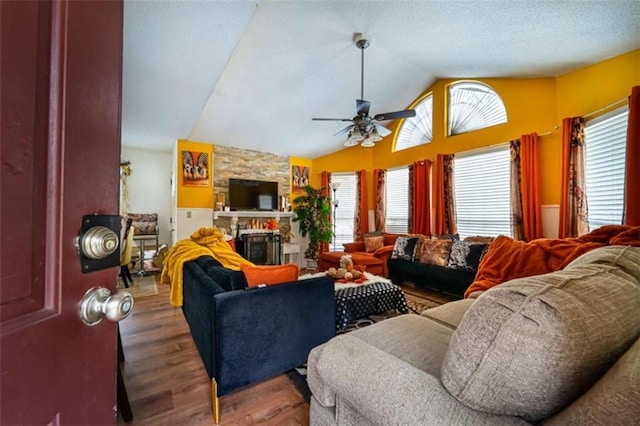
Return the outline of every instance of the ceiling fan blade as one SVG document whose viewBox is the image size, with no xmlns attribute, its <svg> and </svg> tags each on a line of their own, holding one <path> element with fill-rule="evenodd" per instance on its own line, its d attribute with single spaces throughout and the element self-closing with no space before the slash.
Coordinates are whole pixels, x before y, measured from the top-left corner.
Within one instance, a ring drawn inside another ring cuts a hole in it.
<svg viewBox="0 0 640 426">
<path fill-rule="evenodd" d="M 381 121 L 392 120 L 402 118 L 407 118 L 414 117 L 416 114 L 415 110 L 411 109 L 410 110 L 406 110 L 379 114 L 373 117 L 374 120 Z"/>
<path fill-rule="evenodd" d="M 354 125 L 352 124 L 333 134 L 333 136 L 337 136 L 346 133 L 354 127 Z"/>
<path fill-rule="evenodd" d="M 373 123 L 377 131 L 380 136 L 385 137 L 392 133 L 390 130 L 383 126 L 379 124 L 375 123 Z"/>
<path fill-rule="evenodd" d="M 370 108 L 371 103 L 368 101 L 359 99 L 357 100 L 356 101 L 356 110 L 358 115 L 361 115 L 368 116 Z"/>
<path fill-rule="evenodd" d="M 352 119 L 348 118 L 312 118 L 313 121 L 338 121 L 349 122 L 353 121 Z"/>
</svg>

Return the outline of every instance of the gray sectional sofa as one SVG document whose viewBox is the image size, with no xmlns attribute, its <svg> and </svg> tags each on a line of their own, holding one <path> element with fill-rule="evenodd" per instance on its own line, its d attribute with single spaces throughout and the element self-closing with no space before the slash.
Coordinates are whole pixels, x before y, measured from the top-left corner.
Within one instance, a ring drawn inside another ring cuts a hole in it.
<svg viewBox="0 0 640 426">
<path fill-rule="evenodd" d="M 480 294 L 477 298 L 455 301 L 416 315 L 402 315 L 335 338 L 311 351 L 308 361 L 308 381 L 312 394 L 310 418 L 312 425 L 380 425 L 543 424 L 579 425 L 590 424 L 615 425 L 638 424 L 640 417 L 640 247 L 610 246 L 594 250 L 579 257 L 562 271 L 509 281 Z"/>
</svg>

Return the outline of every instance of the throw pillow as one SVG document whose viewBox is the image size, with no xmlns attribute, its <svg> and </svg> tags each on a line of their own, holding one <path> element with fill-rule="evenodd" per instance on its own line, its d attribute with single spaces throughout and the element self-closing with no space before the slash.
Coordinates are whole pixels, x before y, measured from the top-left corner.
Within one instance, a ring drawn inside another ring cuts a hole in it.
<svg viewBox="0 0 640 426">
<path fill-rule="evenodd" d="M 444 387 L 462 403 L 477 410 L 495 414 L 517 416 L 535 424 L 566 406 L 586 391 L 624 353 L 640 334 L 640 324 L 637 320 L 640 309 L 640 248 L 625 246 L 610 246 L 596 249 L 578 258 L 563 270 L 509 281 L 486 291 L 469 307 L 452 337 L 441 367 L 441 380 Z"/>
<path fill-rule="evenodd" d="M 390 245 L 394 245 L 396 241 L 396 239 L 401 235 L 397 234 L 387 233 L 383 233 L 384 240 L 384 244 L 385 246 Z"/>
<path fill-rule="evenodd" d="M 134 235 L 155 235 L 158 221 L 158 216 L 156 213 L 148 214 L 136 214 L 132 213 L 128 215 L 132 222 L 132 226 L 134 226 Z"/>
<path fill-rule="evenodd" d="M 453 234 L 447 234 L 437 235 L 432 238 L 434 239 L 441 240 L 445 239 L 453 241 L 459 241 L 460 239 L 460 235 L 457 233 Z"/>
<path fill-rule="evenodd" d="M 414 255 L 415 247 L 419 239 L 414 237 L 409 237 L 399 236 L 396 240 L 393 251 L 391 257 L 397 259 L 401 259 L 413 261 Z"/>
<path fill-rule="evenodd" d="M 470 237 L 465 237 L 463 241 L 467 242 L 471 244 L 490 244 L 495 238 L 496 237 L 482 236 L 468 236 Z"/>
<path fill-rule="evenodd" d="M 384 243 L 384 238 L 381 234 L 380 236 L 365 236 L 364 241 L 365 247 L 365 251 L 368 252 L 373 252 L 377 250 L 379 248 L 383 247 Z"/>
<path fill-rule="evenodd" d="M 299 266 L 295 264 L 273 265 L 255 265 L 241 264 L 241 269 L 244 274 L 247 281 L 248 287 L 256 287 L 261 284 L 273 285 L 277 284 L 286 283 L 298 280 L 299 274 Z"/>
<path fill-rule="evenodd" d="M 442 266 L 447 266 L 453 241 L 449 240 L 430 240 L 424 239 L 422 243 L 420 256 L 415 259 L 421 263 Z"/>
<path fill-rule="evenodd" d="M 455 269 L 466 269 L 467 267 L 466 259 L 470 251 L 470 244 L 462 241 L 453 241 L 451 247 L 449 259 L 447 267 Z"/>
<path fill-rule="evenodd" d="M 466 262 L 468 270 L 477 271 L 480 262 L 486 251 L 487 244 L 470 244 L 469 253 L 466 258 Z"/>
<path fill-rule="evenodd" d="M 457 269 L 461 269 L 471 271 L 477 271 L 478 266 L 487 246 L 486 244 L 473 244 L 463 241 L 453 241 L 447 267 Z"/>
<path fill-rule="evenodd" d="M 246 287 L 246 281 L 245 277 L 241 271 L 235 271 L 219 266 L 212 266 L 206 269 L 206 274 L 226 291 L 242 289 Z"/>
</svg>

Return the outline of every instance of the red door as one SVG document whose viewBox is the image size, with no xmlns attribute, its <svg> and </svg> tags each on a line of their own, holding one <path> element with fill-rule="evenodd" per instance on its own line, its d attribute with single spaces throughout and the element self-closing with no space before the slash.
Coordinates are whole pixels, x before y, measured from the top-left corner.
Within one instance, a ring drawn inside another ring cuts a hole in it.
<svg viewBox="0 0 640 426">
<path fill-rule="evenodd" d="M 0 2 L 1 36 L 1 151 L 0 308 L 1 385 L 0 425 L 81 425 L 114 424 L 116 369 L 116 324 L 105 320 L 93 327 L 85 326 L 79 317 L 79 303 L 88 288 L 99 285 L 115 291 L 117 268 L 87 273 L 81 273 L 79 256 L 74 244 L 84 214 L 118 214 L 122 47 L 122 3 L 117 1 Z"/>
</svg>

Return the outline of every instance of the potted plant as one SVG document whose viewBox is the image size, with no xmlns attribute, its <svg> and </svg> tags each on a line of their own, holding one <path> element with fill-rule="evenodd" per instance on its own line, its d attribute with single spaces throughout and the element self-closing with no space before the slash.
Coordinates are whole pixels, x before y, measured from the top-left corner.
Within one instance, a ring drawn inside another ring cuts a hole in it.
<svg viewBox="0 0 640 426">
<path fill-rule="evenodd" d="M 319 255 L 319 247 L 320 243 L 329 243 L 333 235 L 332 228 L 332 224 L 330 219 L 331 213 L 331 201 L 329 196 L 325 195 L 327 193 L 326 188 L 315 189 L 311 186 L 307 185 L 304 189 L 305 194 L 297 197 L 293 201 L 294 222 L 299 222 L 299 230 L 302 237 L 309 236 L 310 242 L 304 256 L 317 262 Z"/>
</svg>

